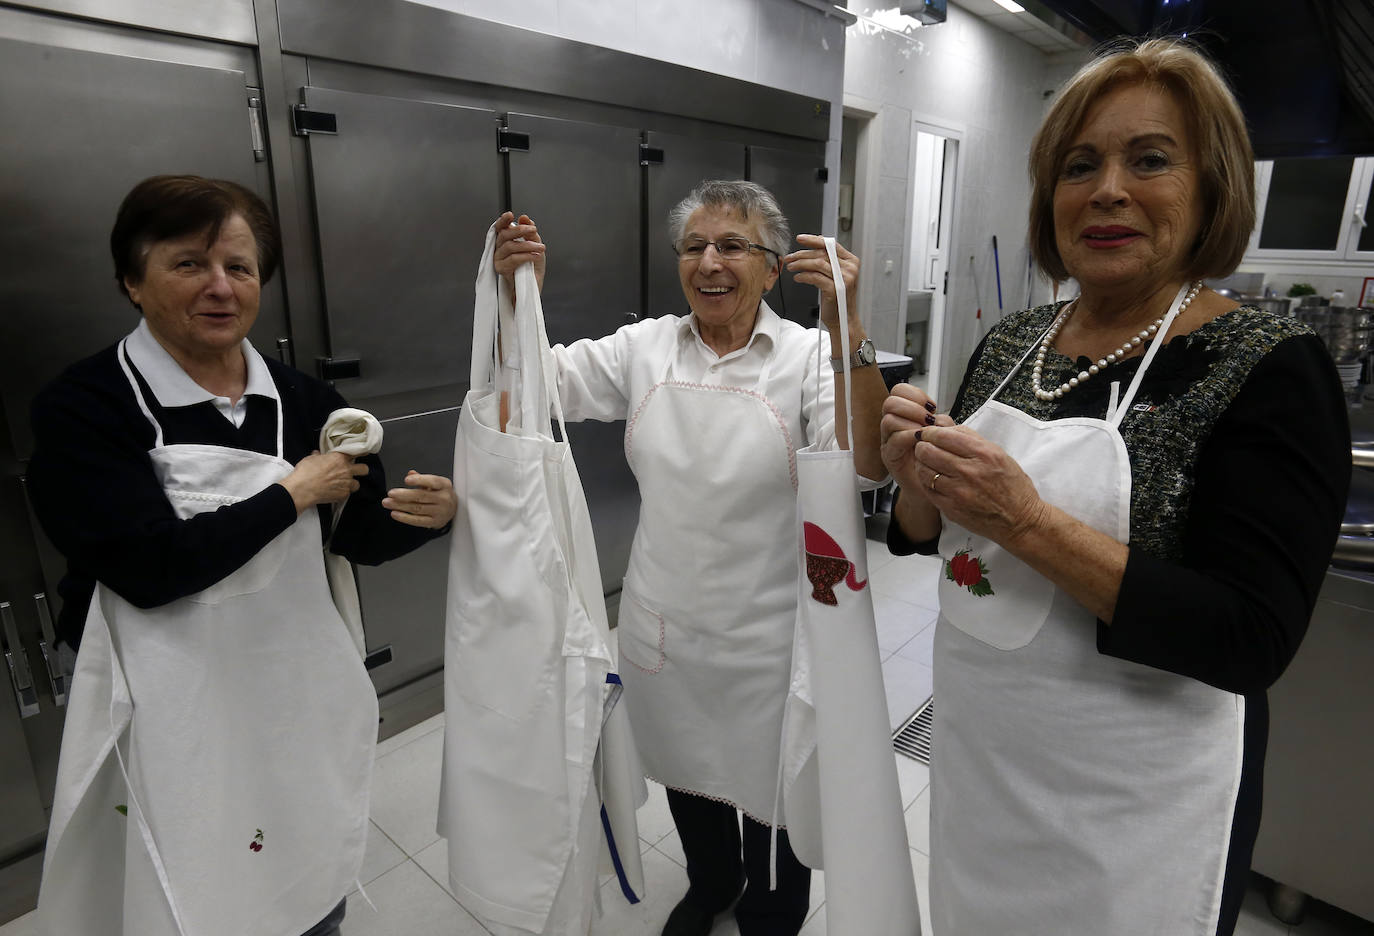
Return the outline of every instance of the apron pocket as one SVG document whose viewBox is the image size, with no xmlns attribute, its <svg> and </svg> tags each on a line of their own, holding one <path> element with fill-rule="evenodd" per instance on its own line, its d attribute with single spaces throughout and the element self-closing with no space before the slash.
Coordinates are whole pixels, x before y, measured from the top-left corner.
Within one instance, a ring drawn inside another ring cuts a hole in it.
<svg viewBox="0 0 1374 936">
<path fill-rule="evenodd" d="M 664 649 L 666 628 L 663 616 L 644 603 L 628 586 L 624 586 L 617 627 L 621 659 L 647 674 L 655 674 L 661 671 L 666 660 Z"/>
<path fill-rule="evenodd" d="M 940 539 L 939 553 L 944 560 L 938 585 L 941 614 L 960 631 L 997 649 L 1013 650 L 1025 647 L 1034 639 L 1047 619 L 1056 588 L 1048 579 L 990 540 L 972 534 L 947 522 Z"/>
</svg>

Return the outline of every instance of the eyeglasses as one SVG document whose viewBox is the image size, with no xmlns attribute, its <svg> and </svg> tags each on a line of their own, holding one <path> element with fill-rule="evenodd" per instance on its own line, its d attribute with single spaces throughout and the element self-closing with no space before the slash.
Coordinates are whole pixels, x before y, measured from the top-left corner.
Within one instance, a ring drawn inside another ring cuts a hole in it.
<svg viewBox="0 0 1374 936">
<path fill-rule="evenodd" d="M 756 250 L 763 251 L 778 258 L 776 252 L 763 245 L 751 242 L 742 237 L 728 237 L 717 241 L 689 240 L 674 245 L 674 249 L 678 255 L 680 261 L 698 261 L 703 258 L 708 247 L 714 246 L 720 258 L 727 261 L 735 261 L 743 259 Z"/>
</svg>

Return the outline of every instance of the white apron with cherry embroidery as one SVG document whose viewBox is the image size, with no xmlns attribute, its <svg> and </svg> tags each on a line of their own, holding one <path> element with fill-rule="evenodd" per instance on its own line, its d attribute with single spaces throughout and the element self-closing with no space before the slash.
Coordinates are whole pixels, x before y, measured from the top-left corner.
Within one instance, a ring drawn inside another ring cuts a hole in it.
<svg viewBox="0 0 1374 936">
<path fill-rule="evenodd" d="M 678 343 L 628 422 L 625 443 L 627 459 L 640 485 L 642 507 L 620 604 L 618 629 L 627 709 L 646 774 L 669 787 L 728 802 L 766 825 L 772 815 L 784 705 L 787 694 L 796 609 L 795 498 L 796 474 L 794 447 L 783 415 L 766 396 L 772 353 L 753 388 L 700 384 L 670 379 Z"/>
<path fill-rule="evenodd" d="M 939 585 L 941 612 L 935 640 L 931 823 L 931 922 L 936 933 L 1109 934 L 1116 936 L 1209 936 L 1215 931 L 1241 765 L 1245 699 L 1195 680 L 1098 653 L 1095 615 L 1011 554 L 946 519 L 939 549 L 947 563 Z M 1102 418 L 1072 418 L 1043 422 L 991 398 L 964 423 L 1003 448 L 1027 473 L 1043 499 L 1123 543 L 1128 542 L 1131 468 L 1119 426 L 1162 342 L 1154 341 L 1124 397 Z M 1166 335 L 1185 293 L 1181 290 L 1158 334 Z M 1002 391 L 1025 357 L 991 396 Z"/>
<path fill-rule="evenodd" d="M 40 921 L 62 936 L 237 936 L 302 933 L 323 919 L 354 884 L 364 853 L 377 719 L 377 698 L 348 630 L 334 607 L 324 574 L 319 516 L 309 509 L 237 571 L 197 594 L 151 609 L 138 609 L 102 585 L 96 586 L 73 678 L 40 897 Z M 180 519 L 244 500 L 288 475 L 293 468 L 282 456 L 282 406 L 278 399 L 276 456 L 208 445 L 166 444 L 128 366 L 122 342 L 118 358 L 157 437 L 149 458 Z"/>
</svg>

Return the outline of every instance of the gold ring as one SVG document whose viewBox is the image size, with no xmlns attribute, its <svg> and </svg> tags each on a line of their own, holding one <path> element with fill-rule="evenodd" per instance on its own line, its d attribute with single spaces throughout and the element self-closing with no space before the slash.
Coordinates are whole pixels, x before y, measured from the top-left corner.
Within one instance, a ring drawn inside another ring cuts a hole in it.
<svg viewBox="0 0 1374 936">
<path fill-rule="evenodd" d="M 936 491 L 936 483 L 941 475 L 942 473 L 936 472 L 933 476 L 931 481 L 929 487 L 931 491 Z"/>
</svg>

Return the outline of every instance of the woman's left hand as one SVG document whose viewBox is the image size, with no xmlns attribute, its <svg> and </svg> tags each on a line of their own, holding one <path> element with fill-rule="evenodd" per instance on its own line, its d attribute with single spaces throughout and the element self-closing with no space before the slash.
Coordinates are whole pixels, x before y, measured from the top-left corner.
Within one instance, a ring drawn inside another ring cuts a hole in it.
<svg viewBox="0 0 1374 936">
<path fill-rule="evenodd" d="M 1040 499 L 1033 483 L 1016 461 L 1001 448 L 966 426 L 934 426 L 922 429 L 914 451 L 919 482 L 926 497 L 950 520 L 977 535 L 984 536 L 1006 547 L 1041 521 L 1048 506 Z"/>
<path fill-rule="evenodd" d="M 432 529 L 442 528 L 452 520 L 457 510 L 457 498 L 450 479 L 446 477 L 419 473 L 412 469 L 405 475 L 404 482 L 408 487 L 391 489 L 381 503 L 383 507 L 389 509 L 393 519 L 409 525 Z"/>
<path fill-rule="evenodd" d="M 836 293 L 829 260 L 822 235 L 798 234 L 795 240 L 805 248 L 789 254 L 781 260 L 785 268 L 793 273 L 795 281 L 819 287 L 821 296 L 821 325 L 833 329 L 839 323 Z M 858 324 L 858 284 L 860 259 L 837 242 L 836 250 L 847 294 L 847 314 L 852 327 Z"/>
</svg>

